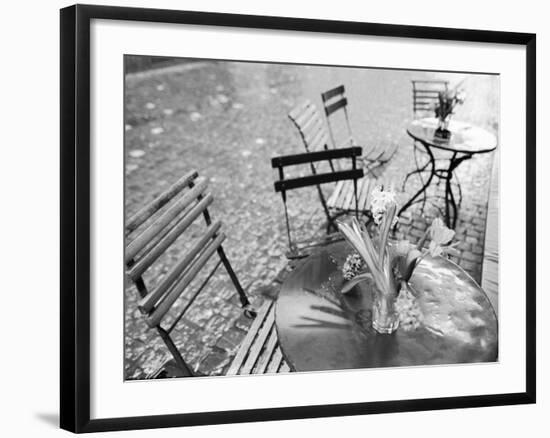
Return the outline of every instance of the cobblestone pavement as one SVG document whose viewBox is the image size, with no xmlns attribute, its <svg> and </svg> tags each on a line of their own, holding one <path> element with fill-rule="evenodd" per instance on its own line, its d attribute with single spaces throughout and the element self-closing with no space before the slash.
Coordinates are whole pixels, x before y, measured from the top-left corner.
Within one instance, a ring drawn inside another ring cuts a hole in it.
<svg viewBox="0 0 550 438">
<path fill-rule="evenodd" d="M 342 83 L 346 85 L 354 134 L 361 144 L 380 144 L 399 143 L 398 152 L 383 175 L 399 183 L 414 166 L 412 140 L 406 136 L 405 129 L 412 117 L 410 79 L 445 77 L 454 82 L 462 80 L 465 75 L 382 70 L 223 62 L 199 62 L 126 76 L 125 107 L 125 204 L 127 217 L 152 199 L 187 171 L 195 169 L 208 178 L 214 198 L 211 215 L 222 220 L 227 239 L 224 248 L 242 284 L 254 302 L 275 296 L 285 273 L 287 244 L 281 197 L 273 192 L 274 173 L 270 166 L 270 156 L 303 152 L 303 145 L 286 115 L 292 107 L 307 98 L 321 106 L 320 92 Z M 223 269 L 219 269 L 207 287 L 172 334 L 189 365 L 203 373 L 223 374 L 251 323 L 242 315 L 232 284 Z M 494 154 L 486 154 L 464 162 L 458 170 L 464 196 L 457 227 L 460 256 L 455 260 L 479 282 L 480 277 L 489 179 Z M 169 355 L 155 331 L 148 329 L 136 305 L 138 294 L 130 284 L 125 289 L 125 375 L 129 379 L 140 379 L 157 369 Z M 468 98 L 455 117 L 498 132 L 498 78 L 470 74 L 464 85 Z M 298 237 L 321 233 L 324 217 L 314 189 L 306 189 L 289 194 L 290 218 Z M 435 213 L 427 207 L 424 220 L 417 209 L 411 209 L 399 227 L 397 236 L 417 240 Z M 190 242 L 178 240 L 171 250 L 144 279 L 152 286 Z M 403 199 L 418 187 L 419 182 L 411 179 Z"/>
</svg>

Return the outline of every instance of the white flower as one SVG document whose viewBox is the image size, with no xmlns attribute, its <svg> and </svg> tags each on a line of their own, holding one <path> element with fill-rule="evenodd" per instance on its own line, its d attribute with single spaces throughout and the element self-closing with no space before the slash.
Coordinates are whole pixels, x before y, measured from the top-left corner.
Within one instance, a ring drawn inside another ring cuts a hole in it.
<svg viewBox="0 0 550 438">
<path fill-rule="evenodd" d="M 388 286 L 388 281 L 385 275 L 384 268 L 371 239 L 368 233 L 359 223 L 354 216 L 351 221 L 351 226 L 342 222 L 337 222 L 337 226 L 342 234 L 349 243 L 361 257 L 364 261 L 369 273 L 373 278 L 380 291 L 386 290 Z M 363 276 L 358 274 L 352 281 L 360 280 Z"/>
<path fill-rule="evenodd" d="M 450 229 L 446 227 L 441 218 L 436 218 L 432 223 L 430 229 L 430 236 L 432 241 L 439 245 L 445 245 L 449 243 L 453 238 L 455 234 L 455 231 Z"/>
<path fill-rule="evenodd" d="M 394 277 L 406 281 L 410 279 L 419 259 L 421 258 L 422 254 L 417 248 L 416 246 L 405 240 L 401 240 L 391 247 L 392 257 L 393 261 Z"/>
<path fill-rule="evenodd" d="M 436 257 L 448 252 L 453 248 L 449 245 L 455 234 L 455 231 L 450 229 L 445 226 L 443 222 L 440 218 L 436 218 L 432 223 L 429 232 L 431 240 L 429 246 L 428 251 L 432 257 Z"/>
<path fill-rule="evenodd" d="M 351 280 L 358 275 L 362 271 L 363 267 L 363 261 L 361 257 L 358 253 L 353 253 L 348 255 L 343 266 L 342 270 L 343 276 L 345 280 Z"/>
<path fill-rule="evenodd" d="M 389 190 L 383 190 L 381 186 L 376 186 L 373 190 L 371 194 L 371 202 L 370 207 L 374 220 L 377 225 L 380 225 L 384 216 L 386 213 L 389 206 L 393 204 L 397 206 L 396 195 L 395 191 Z M 398 220 L 396 216 L 393 221 L 392 226 L 395 226 Z"/>
<path fill-rule="evenodd" d="M 429 245 L 428 251 L 432 257 L 436 257 L 442 255 L 443 253 L 443 248 L 439 245 L 438 245 L 433 241 L 431 241 Z"/>
</svg>

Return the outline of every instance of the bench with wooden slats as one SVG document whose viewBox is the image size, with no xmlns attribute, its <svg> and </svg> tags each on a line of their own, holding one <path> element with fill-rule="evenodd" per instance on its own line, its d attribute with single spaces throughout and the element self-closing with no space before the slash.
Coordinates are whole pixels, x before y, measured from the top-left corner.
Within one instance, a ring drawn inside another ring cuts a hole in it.
<svg viewBox="0 0 550 438">
<path fill-rule="evenodd" d="M 273 300 L 267 299 L 259 309 L 257 315 L 250 328 L 245 338 L 242 342 L 227 372 L 227 375 L 257 374 L 286 372 L 290 371 L 288 366 L 284 359 L 278 343 L 274 314 L 275 304 Z"/>
<path fill-rule="evenodd" d="M 138 305 L 148 326 L 157 330 L 173 357 L 176 365 L 184 375 L 189 376 L 194 374 L 183 358 L 170 336 L 171 333 L 219 267 L 223 264 L 236 290 L 247 316 L 252 318 L 255 314 L 226 256 L 222 246 L 226 236 L 221 230 L 222 225 L 220 221 L 212 221 L 207 208 L 213 201 L 212 195 L 207 192 L 207 180 L 199 176 L 195 170 L 182 177 L 174 184 L 128 220 L 125 228 L 127 240 L 125 258 L 127 278 L 133 282 L 141 298 Z M 191 225 L 195 225 L 192 235 L 197 235 L 196 226 L 200 226 L 199 216 L 204 219 L 203 232 L 193 241 L 187 241 L 189 248 L 150 289 L 142 276 L 161 258 L 180 236 L 184 235 Z M 174 305 L 181 302 L 181 307 L 175 316 L 171 311 Z M 213 267 L 208 267 L 210 261 L 216 253 L 219 258 Z M 197 287 L 193 286 L 195 282 L 201 283 Z"/>
<path fill-rule="evenodd" d="M 329 132 L 333 144 L 336 147 L 340 145 L 349 146 L 356 146 L 357 144 L 352 133 L 351 125 L 348 113 L 348 101 L 345 95 L 345 85 L 340 85 L 329 90 L 321 94 L 321 98 L 323 102 L 326 119 L 328 124 Z M 377 169 L 390 161 L 396 153 L 398 144 L 394 142 L 390 144 L 370 145 L 362 145 L 363 151 L 363 159 L 368 169 Z M 333 128 L 334 116 L 337 112 L 342 112 L 344 116 L 345 126 L 347 132 L 346 137 L 343 141 L 337 141 Z"/>
</svg>

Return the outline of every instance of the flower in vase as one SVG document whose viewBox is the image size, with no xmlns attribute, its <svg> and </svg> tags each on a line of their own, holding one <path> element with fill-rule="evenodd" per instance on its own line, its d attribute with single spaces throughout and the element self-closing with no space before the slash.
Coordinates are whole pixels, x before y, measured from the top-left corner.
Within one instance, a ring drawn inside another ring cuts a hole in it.
<svg viewBox="0 0 550 438">
<path fill-rule="evenodd" d="M 392 205 L 397 205 L 396 194 L 393 190 L 383 190 L 382 186 L 377 186 L 371 193 L 371 200 L 370 207 L 374 221 L 376 225 L 380 225 L 384 217 L 388 212 L 388 208 Z M 398 220 L 397 216 L 394 216 L 392 223 L 392 228 L 396 224 Z"/>
<path fill-rule="evenodd" d="M 431 256 L 436 257 L 454 251 L 454 245 L 449 245 L 455 234 L 455 231 L 446 227 L 440 218 L 435 218 L 428 231 L 431 240 L 429 244 L 428 250 Z"/>
<path fill-rule="evenodd" d="M 427 255 L 438 256 L 451 253 L 457 243 L 451 244 L 456 232 L 446 227 L 440 218 L 436 218 L 416 245 L 404 240 L 394 243 L 389 242 L 389 235 L 392 227 L 395 223 L 397 212 L 395 193 L 377 188 L 373 191 L 371 206 L 374 219 L 378 226 L 377 236 L 372 239 L 365 227 L 353 216 L 350 224 L 337 222 L 338 228 L 355 252 L 348 256 L 342 270 L 345 281 L 341 291 L 344 295 L 359 283 L 368 279 L 373 280 L 373 313 L 372 326 L 380 334 L 390 334 L 400 326 L 404 330 L 413 330 L 419 327 L 423 317 L 420 307 L 409 283 L 415 269 Z M 429 241 L 427 249 L 423 246 Z"/>
<path fill-rule="evenodd" d="M 356 284 L 369 278 L 373 278 L 379 290 L 386 291 L 390 287 L 387 275 L 388 269 L 385 268 L 387 261 L 387 257 L 385 257 L 387 235 L 381 239 L 379 248 L 376 248 L 370 236 L 363 226 L 353 217 L 350 225 L 341 222 L 337 222 L 339 230 L 348 242 L 361 257 L 368 271 L 357 275 L 343 286 L 342 293 L 346 293 L 352 289 Z M 391 210 L 395 213 L 395 205 Z M 389 226 L 387 230 L 389 234 Z"/>
<path fill-rule="evenodd" d="M 390 249 L 391 253 L 393 274 L 397 281 L 404 281 L 408 282 L 419 260 L 421 259 L 422 253 L 417 247 L 406 240 L 402 240 L 394 244 Z"/>
<path fill-rule="evenodd" d="M 348 255 L 342 269 L 343 276 L 345 280 L 351 280 L 361 273 L 364 269 L 364 263 L 361 257 L 358 253 L 353 253 Z"/>
<path fill-rule="evenodd" d="M 442 121 L 448 118 L 454 111 L 456 105 L 464 103 L 466 96 L 463 90 L 458 90 L 456 87 L 454 90 L 444 91 L 438 93 L 438 103 L 435 108 L 435 113 L 436 117 Z"/>
</svg>

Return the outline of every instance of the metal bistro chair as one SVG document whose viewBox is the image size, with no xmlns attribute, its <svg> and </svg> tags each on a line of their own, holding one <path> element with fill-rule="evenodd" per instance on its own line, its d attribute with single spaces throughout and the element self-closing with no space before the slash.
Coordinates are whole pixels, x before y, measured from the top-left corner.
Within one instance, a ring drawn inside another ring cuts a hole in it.
<svg viewBox="0 0 550 438">
<path fill-rule="evenodd" d="M 332 143 L 337 147 L 341 145 L 344 146 L 356 146 L 357 144 L 353 136 L 348 113 L 348 101 L 345 95 L 345 89 L 344 85 L 340 85 L 321 94 L 326 118 Z M 372 172 L 388 163 L 397 151 L 397 143 L 393 143 L 389 146 L 379 145 L 370 145 L 372 146 L 363 145 L 364 153 L 363 158 L 367 166 Z M 333 127 L 334 120 L 338 112 L 343 113 L 344 124 L 346 132 L 346 137 L 342 142 L 336 141 L 336 137 Z"/>
<path fill-rule="evenodd" d="M 321 151 L 336 150 L 328 146 L 329 137 L 322 118 L 314 104 L 309 101 L 305 101 L 304 103 L 294 108 L 288 115 L 293 124 L 297 128 L 307 153 Z M 330 217 L 328 210 L 335 212 L 337 215 L 351 213 L 355 210 L 355 205 L 352 203 L 355 186 L 351 180 L 340 180 L 336 184 L 330 196 L 325 200 L 319 187 L 319 195 L 324 209 L 326 210 L 327 218 Z M 358 194 L 370 193 L 377 183 L 377 177 L 369 172 L 366 176 L 356 181 Z M 328 168 L 333 172 L 338 170 L 337 162 L 328 158 Z M 368 214 L 368 203 L 359 203 L 359 213 Z M 313 174 L 317 174 L 322 169 L 319 169 L 317 163 L 311 162 L 310 167 Z M 328 226 L 332 225 L 332 221 L 328 221 Z M 350 148 L 357 145 L 349 145 Z"/>
<path fill-rule="evenodd" d="M 344 201 L 349 207 L 353 206 L 357 216 L 361 201 L 366 202 L 367 195 L 371 192 L 358 192 L 358 182 L 364 175 L 363 169 L 356 168 L 356 161 L 361 158 L 361 147 L 352 147 L 347 148 L 335 149 L 282 156 L 272 158 L 272 167 L 278 169 L 279 180 L 275 181 L 274 186 L 276 192 L 280 192 L 283 200 L 287 233 L 290 251 L 286 256 L 291 259 L 304 257 L 308 255 L 305 249 L 325 244 L 334 239 L 330 234 L 331 229 L 337 230 L 334 219 L 341 214 L 332 215 L 329 210 L 328 205 L 321 188 L 322 184 L 347 180 L 351 182 L 353 190 L 345 194 Z M 315 241 L 293 242 L 287 206 L 287 191 L 315 185 L 327 220 L 327 237 L 321 242 Z M 346 170 L 332 171 L 325 173 L 316 173 L 314 164 L 323 161 L 335 161 L 342 159 L 351 159 L 351 168 Z M 294 178 L 285 178 L 284 169 L 288 166 L 309 165 L 312 171 L 311 175 Z"/>
<path fill-rule="evenodd" d="M 413 115 L 414 119 L 426 117 L 429 115 L 434 116 L 434 111 L 439 99 L 439 92 L 448 92 L 449 81 L 443 80 L 412 80 L 413 104 Z"/>
<path fill-rule="evenodd" d="M 170 335 L 176 326 L 222 263 L 223 264 L 237 292 L 246 316 L 252 318 L 256 315 L 227 258 L 222 246 L 225 236 L 221 229 L 221 221 L 212 221 L 207 207 L 213 202 L 212 194 L 207 192 L 207 180 L 199 176 L 195 170 L 185 175 L 169 188 L 128 220 L 125 229 L 128 243 L 125 251 L 126 277 L 133 282 L 141 298 L 138 305 L 149 327 L 156 330 L 172 355 L 179 376 L 194 376 L 193 371 L 182 356 Z M 204 219 L 205 229 L 195 241 L 187 253 L 178 259 L 152 289 L 147 286 L 143 276 L 171 246 L 192 224 L 197 225 L 197 220 L 201 215 Z M 216 253 L 220 257 L 205 277 L 197 277 Z M 173 318 L 170 311 L 177 301 L 183 305 L 178 314 Z M 201 284 L 192 292 L 189 287 L 195 278 Z M 169 325 L 163 328 L 163 322 Z M 172 369 L 174 364 L 168 364 Z"/>
<path fill-rule="evenodd" d="M 449 91 L 449 81 L 445 80 L 411 80 L 412 87 L 413 117 L 414 120 L 430 116 L 435 117 L 435 109 L 439 101 L 439 93 Z M 417 174 L 422 185 L 426 184 L 422 175 L 427 169 L 431 161 L 428 159 L 423 162 L 419 159 L 419 155 L 427 156 L 427 151 L 414 140 L 413 145 L 414 158 L 416 169 L 406 174 L 402 186 L 402 190 L 405 190 L 406 183 L 411 176 Z M 427 199 L 426 194 L 423 194 L 422 209 L 423 212 Z M 436 162 L 442 158 L 435 158 Z"/>
</svg>

